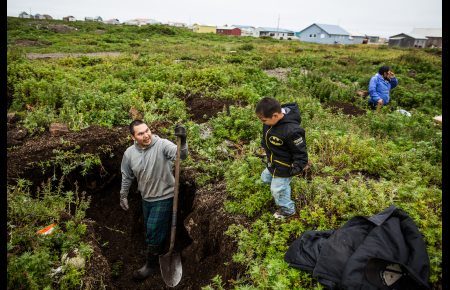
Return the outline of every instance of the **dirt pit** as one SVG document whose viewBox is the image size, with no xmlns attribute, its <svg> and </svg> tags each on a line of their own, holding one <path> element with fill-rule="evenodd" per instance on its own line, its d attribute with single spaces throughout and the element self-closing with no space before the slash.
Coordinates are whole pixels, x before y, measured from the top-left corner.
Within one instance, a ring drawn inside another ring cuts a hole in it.
<svg viewBox="0 0 450 290">
<path fill-rule="evenodd" d="M 237 101 L 226 99 L 218 99 L 205 97 L 200 94 L 187 94 L 181 98 L 186 102 L 189 114 L 191 114 L 191 119 L 198 123 L 203 123 L 207 122 L 210 118 L 214 117 L 220 112 L 224 111 L 224 110 L 228 112 L 230 104 L 231 105 L 245 106 L 246 102 Z"/>
<path fill-rule="evenodd" d="M 350 103 L 344 102 L 335 101 L 327 102 L 324 106 L 330 108 L 332 112 L 336 114 L 340 112 L 346 115 L 353 116 L 358 116 L 366 114 L 366 111 Z"/>
<path fill-rule="evenodd" d="M 39 167 L 33 166 L 36 162 L 52 159 L 54 149 L 62 149 L 69 150 L 78 145 L 81 153 L 103 152 L 106 144 L 110 147 L 101 154 L 103 168 L 96 168 L 84 177 L 77 171 L 68 175 L 65 184 L 65 189 L 72 190 L 78 185 L 78 192 L 85 191 L 91 198 L 91 205 L 86 214 L 86 222 L 88 226 L 87 238 L 94 250 L 86 269 L 85 285 L 90 285 L 95 289 L 99 289 L 101 285 L 106 285 L 106 289 L 168 289 L 161 277 L 161 273 L 156 273 L 143 281 L 137 282 L 131 279 L 133 271 L 141 267 L 145 261 L 145 253 L 144 228 L 142 216 L 141 199 L 134 182 L 129 195 L 130 210 L 124 212 L 119 205 L 119 193 L 121 180 L 120 165 L 123 153 L 131 143 L 128 137 L 127 126 L 109 129 L 94 126 L 78 132 L 69 132 L 61 136 L 53 136 L 48 132 L 36 137 L 24 137 L 21 144 L 9 148 L 7 182 L 13 184 L 17 178 L 25 178 L 33 182 L 36 187 L 53 175 L 53 169 L 44 173 Z M 179 206 L 175 250 L 181 254 L 183 269 L 182 279 L 175 289 L 198 289 L 209 284 L 214 276 L 220 275 L 225 283 L 244 273 L 245 268 L 232 262 L 232 255 L 236 249 L 236 243 L 224 233 L 230 224 L 248 224 L 244 217 L 227 214 L 223 208 L 223 203 L 227 196 L 224 181 L 218 180 L 206 187 L 198 188 L 195 182 L 196 171 L 192 168 L 186 168 L 181 163 Z M 164 246 L 166 251 L 169 247 L 169 235 Z M 9 126 L 13 131 L 18 128 Z M 156 131 L 162 138 L 166 137 Z"/>
</svg>

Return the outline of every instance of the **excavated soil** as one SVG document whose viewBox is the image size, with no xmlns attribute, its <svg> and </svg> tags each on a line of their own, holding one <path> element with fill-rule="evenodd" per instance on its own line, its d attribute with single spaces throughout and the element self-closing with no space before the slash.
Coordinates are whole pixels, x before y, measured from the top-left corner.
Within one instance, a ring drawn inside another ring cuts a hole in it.
<svg viewBox="0 0 450 290">
<path fill-rule="evenodd" d="M 358 116 L 366 114 L 366 111 L 350 103 L 344 102 L 334 101 L 333 101 L 326 103 L 324 106 L 330 108 L 332 112 L 336 114 L 340 112 L 341 112 L 346 115 L 353 116 Z"/>
<path fill-rule="evenodd" d="M 120 165 L 123 153 L 131 143 L 126 126 L 108 129 L 103 127 L 93 126 L 78 132 L 68 132 L 56 137 L 47 131 L 38 136 L 30 136 L 12 116 L 8 121 L 9 148 L 7 154 L 7 184 L 14 184 L 17 178 L 25 178 L 33 182 L 35 188 L 48 180 L 54 173 L 52 168 L 44 172 L 36 164 L 41 161 L 50 160 L 55 154 L 53 150 L 75 150 L 79 153 L 98 153 L 102 161 L 102 167 L 96 167 L 83 177 L 77 170 L 67 176 L 64 186 L 68 190 L 78 187 L 78 192 L 85 191 L 91 198 L 91 205 L 86 214 L 88 229 L 86 238 L 94 251 L 86 269 L 84 284 L 98 290 L 103 284 L 108 289 L 167 289 L 159 271 L 144 281 L 137 282 L 131 279 L 133 271 L 141 267 L 145 261 L 144 252 L 145 246 L 141 199 L 134 182 L 129 195 L 130 210 L 124 212 L 119 205 L 119 193 L 121 180 Z M 249 224 L 248 220 L 241 216 L 227 214 L 223 208 L 223 203 L 227 196 L 224 181 L 217 180 L 206 188 L 197 187 L 195 179 L 197 173 L 195 169 L 184 167 L 182 162 L 180 178 L 180 190 L 175 251 L 181 254 L 183 269 L 183 278 L 174 289 L 198 289 L 209 284 L 214 276 L 221 275 L 224 282 L 235 279 L 244 272 L 245 268 L 232 262 L 232 255 L 236 249 L 236 243 L 224 234 L 230 224 Z M 192 100 L 190 104 L 194 112 L 208 108 L 211 100 L 203 99 L 204 103 Z M 168 124 L 150 124 L 155 134 L 167 138 L 157 130 Z M 169 247 L 169 236 L 165 245 L 165 252 Z M 56 174 L 60 174 L 60 170 L 55 170 Z M 193 154 L 188 158 L 196 158 Z M 208 114 L 215 110 L 209 109 Z"/>
<path fill-rule="evenodd" d="M 225 111 L 229 112 L 229 106 L 232 105 L 245 106 L 247 102 L 240 101 L 236 101 L 228 99 L 216 99 L 203 96 L 200 94 L 188 94 L 180 98 L 186 102 L 187 107 L 192 120 L 198 123 L 203 123 L 207 122 L 210 118 L 214 117 L 220 112 Z"/>
</svg>

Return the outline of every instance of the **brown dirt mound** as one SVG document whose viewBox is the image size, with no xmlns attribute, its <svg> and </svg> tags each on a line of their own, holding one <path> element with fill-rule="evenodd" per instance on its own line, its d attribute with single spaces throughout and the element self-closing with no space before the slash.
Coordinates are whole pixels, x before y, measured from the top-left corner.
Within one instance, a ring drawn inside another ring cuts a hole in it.
<svg viewBox="0 0 450 290">
<path fill-rule="evenodd" d="M 332 101 L 327 103 L 324 106 L 330 108 L 332 112 L 336 114 L 340 112 L 347 115 L 352 116 L 358 116 L 366 114 L 366 111 L 350 103 L 336 101 Z"/>
<path fill-rule="evenodd" d="M 218 113 L 228 109 L 230 105 L 245 105 L 245 102 L 240 102 L 232 100 L 226 99 L 218 99 L 205 97 L 199 94 L 188 94 L 181 98 L 185 100 L 185 101 L 192 119 L 193 120 L 199 123 L 203 123 L 207 121 L 211 118 L 216 116 Z"/>
</svg>

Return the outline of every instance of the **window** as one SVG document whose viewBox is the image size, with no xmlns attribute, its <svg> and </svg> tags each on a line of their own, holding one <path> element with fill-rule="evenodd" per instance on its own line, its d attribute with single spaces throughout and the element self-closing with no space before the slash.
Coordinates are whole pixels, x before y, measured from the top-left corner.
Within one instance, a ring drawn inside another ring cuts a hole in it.
<svg viewBox="0 0 450 290">
<path fill-rule="evenodd" d="M 312 35 L 312 34 L 310 34 L 309 36 L 311 39 Z"/>
<path fill-rule="evenodd" d="M 316 34 L 314 34 L 314 39 L 316 36 Z"/>
</svg>

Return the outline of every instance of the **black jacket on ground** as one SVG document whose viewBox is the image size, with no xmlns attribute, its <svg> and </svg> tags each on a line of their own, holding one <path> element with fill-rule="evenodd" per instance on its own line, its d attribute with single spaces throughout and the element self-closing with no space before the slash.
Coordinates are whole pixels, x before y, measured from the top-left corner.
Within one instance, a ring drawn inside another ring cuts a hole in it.
<svg viewBox="0 0 450 290">
<path fill-rule="evenodd" d="M 263 135 L 261 143 L 266 153 L 268 161 L 268 165 L 267 168 L 274 177 L 288 177 L 300 174 L 303 169 L 308 163 L 308 156 L 306 148 L 305 132 L 303 128 L 300 127 L 301 120 L 300 113 L 298 106 L 296 103 L 283 104 L 282 107 L 286 112 L 283 118 L 274 125 L 273 126 L 263 125 Z"/>
<path fill-rule="evenodd" d="M 371 217 L 358 216 L 351 219 L 340 229 L 325 231 L 307 231 L 291 244 L 284 258 L 289 265 L 303 270 L 311 271 L 314 277 L 329 289 L 367 290 L 388 289 L 406 290 L 423 289 L 429 289 L 428 281 L 430 268 L 429 259 L 422 236 L 411 218 L 403 210 L 391 206 L 380 213 Z M 401 278 L 389 287 L 385 286 L 376 286 L 368 278 L 368 274 L 378 278 L 383 275 L 382 271 L 371 272 L 370 268 L 366 267 L 371 258 L 379 258 L 390 264 L 399 264 L 403 272 Z"/>
</svg>

